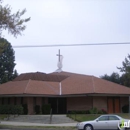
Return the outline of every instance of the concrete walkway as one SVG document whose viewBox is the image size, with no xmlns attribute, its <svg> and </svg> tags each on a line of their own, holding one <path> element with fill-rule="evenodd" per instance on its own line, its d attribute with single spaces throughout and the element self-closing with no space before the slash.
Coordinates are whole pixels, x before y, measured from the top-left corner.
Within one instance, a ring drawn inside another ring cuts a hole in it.
<svg viewBox="0 0 130 130">
<path fill-rule="evenodd" d="M 77 123 L 69 123 L 55 124 L 49 124 L 35 123 L 31 123 L 23 122 L 19 122 L 5 121 L 1 121 L 1 123 L 0 124 L 5 125 L 18 126 L 53 126 L 66 127 L 76 127 Z"/>
<path fill-rule="evenodd" d="M 19 116 L 18 116 L 14 118 L 14 116 L 11 116 L 9 119 L 9 121 L 16 122 L 23 122 L 34 123 L 49 124 L 57 124 L 72 123 L 78 123 L 73 120 L 69 118 L 65 115 L 53 115 L 50 121 L 50 115 L 21 115 Z"/>
<path fill-rule="evenodd" d="M 65 116 L 67 115 L 54 115 L 53 114 L 52 119 L 50 123 L 50 116 L 48 115 L 21 115 L 19 116 L 14 118 L 14 116 L 11 116 L 9 119 L 9 121 L 1 121 L 0 125 L 1 124 L 4 125 L 19 126 L 57 126 L 61 127 L 64 126 L 62 127 L 72 126 L 73 127 L 77 125 L 77 122 L 67 117 Z"/>
</svg>

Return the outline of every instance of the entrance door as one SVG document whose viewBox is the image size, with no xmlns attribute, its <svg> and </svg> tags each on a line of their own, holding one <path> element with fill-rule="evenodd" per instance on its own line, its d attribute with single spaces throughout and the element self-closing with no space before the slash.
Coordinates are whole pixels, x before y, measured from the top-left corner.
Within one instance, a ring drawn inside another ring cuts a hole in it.
<svg viewBox="0 0 130 130">
<path fill-rule="evenodd" d="M 115 98 L 114 100 L 115 112 L 116 113 L 120 113 L 120 102 L 119 98 Z"/>
<path fill-rule="evenodd" d="M 108 100 L 108 113 L 120 113 L 120 100 L 117 96 L 116 98 L 114 97 L 109 97 Z"/>
<path fill-rule="evenodd" d="M 66 98 L 50 98 L 48 99 L 49 103 L 50 105 L 51 103 L 52 113 L 55 114 L 66 114 L 67 110 L 67 107 Z"/>
<path fill-rule="evenodd" d="M 50 104 L 51 104 L 52 113 L 55 114 L 57 114 L 58 110 L 57 112 L 57 107 L 58 103 L 57 102 L 57 98 L 50 98 L 48 99 L 49 103 Z"/>
<path fill-rule="evenodd" d="M 114 103 L 113 105 L 113 99 L 112 98 L 108 98 L 108 113 L 114 113 L 114 105 L 113 107 Z"/>
<path fill-rule="evenodd" d="M 66 102 L 66 98 L 59 98 L 58 101 L 58 114 L 66 114 L 67 110 L 66 111 L 67 107 L 66 109 L 67 105 Z"/>
</svg>

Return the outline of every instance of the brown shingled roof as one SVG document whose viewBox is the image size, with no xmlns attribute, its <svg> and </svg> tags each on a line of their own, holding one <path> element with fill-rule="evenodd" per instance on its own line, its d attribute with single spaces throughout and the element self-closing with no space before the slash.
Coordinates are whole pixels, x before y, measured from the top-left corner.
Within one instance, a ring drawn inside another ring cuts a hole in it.
<svg viewBox="0 0 130 130">
<path fill-rule="evenodd" d="M 35 72 L 37 73 L 24 73 L 15 78 L 13 81 L 19 81 L 33 79 L 31 80 L 45 81 L 60 82 L 68 77 L 67 75 L 55 75 L 47 74 L 39 72 Z"/>
<path fill-rule="evenodd" d="M 19 81 L 11 82 L 13 81 L 5 83 L 0 85 L 0 95 L 8 95 L 21 94 L 25 95 L 28 94 L 33 95 L 31 94 L 46 95 L 59 95 L 59 83 L 57 82 L 50 82 L 42 81 L 30 80 L 27 80 L 23 81 Z"/>
<path fill-rule="evenodd" d="M 78 95 L 89 94 L 93 94 L 118 95 L 130 95 L 130 88 L 114 83 L 109 81 L 92 76 L 86 75 L 77 74 L 66 72 L 57 73 L 57 72 L 49 74 L 46 74 L 38 72 L 39 73 L 34 74 L 34 73 L 23 74 L 16 78 L 14 81 L 5 83 L 5 84 L 0 85 L 0 95 L 15 94 L 20 94 L 27 95 L 25 94 L 38 95 L 55 95 L 55 96 L 60 94 L 60 85 L 59 83 L 61 82 L 61 90 L 62 95 Z"/>
</svg>

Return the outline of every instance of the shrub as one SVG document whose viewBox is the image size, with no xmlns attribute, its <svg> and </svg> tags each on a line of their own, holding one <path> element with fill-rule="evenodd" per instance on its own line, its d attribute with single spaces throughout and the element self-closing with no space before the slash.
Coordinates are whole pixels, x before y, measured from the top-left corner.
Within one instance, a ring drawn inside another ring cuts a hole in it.
<svg viewBox="0 0 130 130">
<path fill-rule="evenodd" d="M 23 107 L 20 105 L 16 105 L 15 108 L 16 114 L 21 115 L 19 114 L 23 114 Z"/>
<path fill-rule="evenodd" d="M 88 110 L 87 109 L 86 114 L 90 114 L 90 111 Z"/>
<path fill-rule="evenodd" d="M 107 114 L 107 111 L 103 109 L 99 110 L 96 108 L 92 108 L 89 110 L 85 110 L 87 111 L 83 110 L 81 111 L 75 110 L 71 111 L 73 110 L 67 112 L 69 113 L 67 114 Z"/>
<path fill-rule="evenodd" d="M 28 108 L 27 104 L 23 104 L 22 107 L 23 105 L 23 114 L 27 115 L 28 113 Z"/>
<path fill-rule="evenodd" d="M 99 109 L 98 114 L 104 114 L 102 110 L 100 110 Z"/>
<path fill-rule="evenodd" d="M 82 110 L 78 111 L 80 110 L 74 110 L 72 111 L 68 111 L 68 114 L 86 114 L 88 112 L 84 110 L 80 111 Z"/>
<path fill-rule="evenodd" d="M 98 110 L 95 106 L 93 109 L 92 107 L 89 111 L 90 114 L 98 114 Z"/>
<path fill-rule="evenodd" d="M 125 113 L 129 113 L 129 105 L 124 105 L 122 108 L 122 112 Z"/>
<path fill-rule="evenodd" d="M 107 114 L 107 111 L 103 109 L 101 110 L 102 112 L 102 114 Z"/>
<path fill-rule="evenodd" d="M 42 114 L 50 114 L 51 106 L 50 104 L 46 104 L 42 105 Z"/>
<path fill-rule="evenodd" d="M 37 105 L 34 107 L 36 114 L 40 114 L 40 105 Z"/>
<path fill-rule="evenodd" d="M 1 105 L 0 108 L 0 114 L 22 114 L 23 112 L 23 107 L 20 105 Z"/>
</svg>

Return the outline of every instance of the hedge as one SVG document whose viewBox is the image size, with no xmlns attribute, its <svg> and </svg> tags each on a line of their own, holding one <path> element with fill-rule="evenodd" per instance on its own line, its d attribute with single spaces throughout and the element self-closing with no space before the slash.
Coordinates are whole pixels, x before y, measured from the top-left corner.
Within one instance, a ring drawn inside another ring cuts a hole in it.
<svg viewBox="0 0 130 130">
<path fill-rule="evenodd" d="M 23 107 L 20 105 L 0 105 L 0 114 L 15 114 L 13 115 L 17 114 L 20 115 L 18 114 L 23 114 Z"/>
<path fill-rule="evenodd" d="M 127 104 L 128 105 L 124 105 L 122 108 L 122 112 L 125 113 L 129 113 L 129 105 Z"/>
</svg>

